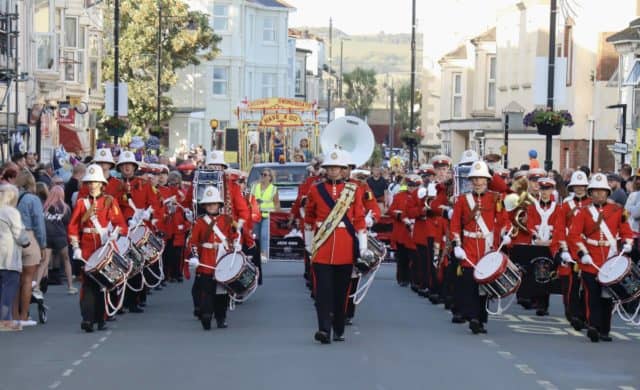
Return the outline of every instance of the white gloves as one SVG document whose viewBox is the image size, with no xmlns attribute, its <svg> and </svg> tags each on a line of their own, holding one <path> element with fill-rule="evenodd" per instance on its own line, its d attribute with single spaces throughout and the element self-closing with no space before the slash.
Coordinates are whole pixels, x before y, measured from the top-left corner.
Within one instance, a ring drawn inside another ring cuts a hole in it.
<svg viewBox="0 0 640 390">
<path fill-rule="evenodd" d="M 430 182 L 427 187 L 427 196 L 432 197 L 436 197 L 437 195 L 437 188 L 436 183 L 432 182 Z"/>
<path fill-rule="evenodd" d="M 190 210 L 185 210 L 184 214 L 186 219 L 191 223 L 193 223 L 193 212 Z"/>
<path fill-rule="evenodd" d="M 632 245 L 628 243 L 625 243 L 622 247 L 622 253 L 630 253 L 632 250 Z"/>
<path fill-rule="evenodd" d="M 79 247 L 75 247 L 73 251 L 73 259 L 81 260 L 85 261 L 84 260 L 82 256 L 82 252 L 80 248 Z"/>
<path fill-rule="evenodd" d="M 366 231 L 359 231 L 357 234 L 360 256 L 363 257 L 367 251 L 368 249 L 368 242 L 367 235 Z"/>
<path fill-rule="evenodd" d="M 568 251 L 563 251 L 560 256 L 562 260 L 563 263 L 572 263 L 574 262 L 571 257 L 571 256 Z"/>
<path fill-rule="evenodd" d="M 417 195 L 419 199 L 423 199 L 427 194 L 428 193 L 427 188 L 423 187 L 420 187 L 417 192 Z"/>
<path fill-rule="evenodd" d="M 370 212 L 369 211 L 365 217 L 365 223 L 367 228 L 369 228 L 373 226 L 374 222 L 374 220 Z"/>
<path fill-rule="evenodd" d="M 305 250 L 310 254 L 312 253 L 312 249 L 313 237 L 314 235 L 312 230 L 306 229 L 305 228 L 304 235 Z"/>
<path fill-rule="evenodd" d="M 462 247 L 460 246 L 455 246 L 454 249 L 454 254 L 456 258 L 460 259 L 464 259 L 467 257 L 466 253 Z"/>
<path fill-rule="evenodd" d="M 582 256 L 580 260 L 583 265 L 588 265 L 593 264 L 593 260 L 591 256 L 588 254 L 586 254 Z"/>
<path fill-rule="evenodd" d="M 245 221 L 241 219 L 240 218 L 237 222 L 236 230 L 241 234 Z"/>
<path fill-rule="evenodd" d="M 238 252 L 242 251 L 242 246 L 240 242 L 240 238 L 234 240 L 233 244 L 233 248 L 234 252 Z"/>
<path fill-rule="evenodd" d="M 188 263 L 191 269 L 196 268 L 199 264 L 199 260 L 197 257 L 193 257 L 188 259 Z"/>
<path fill-rule="evenodd" d="M 184 230 L 184 226 L 185 225 L 181 224 L 177 226 L 179 231 L 180 231 Z"/>
<path fill-rule="evenodd" d="M 512 242 L 512 240 L 509 234 L 506 234 L 502 236 L 502 240 L 501 245 L 503 246 L 507 246 L 511 244 Z"/>
<path fill-rule="evenodd" d="M 145 209 L 145 210 L 141 212 L 141 219 L 145 221 L 148 221 L 151 217 L 151 209 L 149 208 L 150 209 Z"/>
</svg>

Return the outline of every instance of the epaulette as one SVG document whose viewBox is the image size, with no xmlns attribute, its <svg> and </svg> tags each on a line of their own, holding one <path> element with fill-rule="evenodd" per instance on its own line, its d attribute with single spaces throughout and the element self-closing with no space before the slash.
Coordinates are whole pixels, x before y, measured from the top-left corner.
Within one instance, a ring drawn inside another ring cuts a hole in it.
<svg viewBox="0 0 640 390">
<path fill-rule="evenodd" d="M 629 220 L 629 213 L 627 209 L 624 209 L 622 213 L 622 217 L 621 219 L 623 224 Z"/>
<path fill-rule="evenodd" d="M 373 193 L 370 191 L 365 191 L 365 200 L 369 201 L 374 199 Z"/>
</svg>

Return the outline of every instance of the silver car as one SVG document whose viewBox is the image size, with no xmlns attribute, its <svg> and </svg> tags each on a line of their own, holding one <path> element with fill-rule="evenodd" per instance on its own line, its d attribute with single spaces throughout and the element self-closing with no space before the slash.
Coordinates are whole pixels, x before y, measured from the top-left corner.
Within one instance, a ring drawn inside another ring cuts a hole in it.
<svg viewBox="0 0 640 390">
<path fill-rule="evenodd" d="M 308 163 L 295 163 L 291 162 L 282 164 L 278 163 L 262 163 L 254 164 L 249 172 L 248 181 L 249 188 L 252 188 L 253 184 L 259 181 L 263 170 L 267 168 L 271 169 L 275 174 L 274 183 L 278 190 L 281 209 L 290 209 L 298 194 L 298 186 L 305 181 L 308 176 Z"/>
</svg>

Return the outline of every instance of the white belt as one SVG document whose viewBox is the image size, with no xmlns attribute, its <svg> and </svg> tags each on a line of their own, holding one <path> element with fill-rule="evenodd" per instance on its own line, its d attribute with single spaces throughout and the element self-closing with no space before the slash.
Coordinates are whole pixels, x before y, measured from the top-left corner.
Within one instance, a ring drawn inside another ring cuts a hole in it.
<svg viewBox="0 0 640 390">
<path fill-rule="evenodd" d="M 464 230 L 463 231 L 463 236 L 472 238 L 481 239 L 485 238 L 482 232 L 472 232 Z"/>
<path fill-rule="evenodd" d="M 340 222 L 337 226 L 337 228 L 346 228 L 346 226 L 344 222 Z M 320 227 L 322 224 L 322 222 L 317 222 L 316 225 L 318 227 Z"/>
<path fill-rule="evenodd" d="M 588 239 L 585 240 L 587 244 L 595 246 L 604 247 L 609 247 L 610 245 L 610 244 L 608 240 L 602 240 L 600 241 L 586 238 Z"/>
<path fill-rule="evenodd" d="M 100 234 L 100 232 L 95 228 L 83 228 L 82 231 L 84 233 Z"/>
<path fill-rule="evenodd" d="M 204 243 L 200 245 L 203 246 L 201 247 L 208 249 L 215 249 L 217 244 L 209 243 Z"/>
</svg>

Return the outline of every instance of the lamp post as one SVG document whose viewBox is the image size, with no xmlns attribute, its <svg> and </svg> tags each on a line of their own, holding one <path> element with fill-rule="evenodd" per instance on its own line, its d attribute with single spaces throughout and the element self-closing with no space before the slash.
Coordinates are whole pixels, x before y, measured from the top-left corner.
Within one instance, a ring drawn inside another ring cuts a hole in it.
<svg viewBox="0 0 640 390">
<path fill-rule="evenodd" d="M 342 103 L 343 93 L 343 45 L 345 40 L 350 40 L 350 38 L 345 37 L 341 37 L 340 52 L 340 64 L 339 91 L 339 98 Z"/>
<path fill-rule="evenodd" d="M 119 81 L 119 27 L 120 23 L 119 0 L 114 0 L 114 89 L 113 110 L 113 114 L 114 118 L 118 118 L 119 115 L 118 110 L 118 100 L 119 91 L 118 87 Z M 118 144 L 118 136 L 114 134 L 114 144 Z"/>
<path fill-rule="evenodd" d="M 548 53 L 549 57 L 548 62 L 548 74 L 547 97 L 547 107 L 549 110 L 553 110 L 554 96 L 554 86 L 555 64 L 556 29 L 557 0 L 551 0 L 550 5 L 550 10 L 549 49 Z M 552 133 L 546 133 L 546 143 L 545 154 L 544 169 L 549 172 L 552 168 Z"/>
<path fill-rule="evenodd" d="M 621 128 L 621 143 L 626 144 L 626 122 L 627 108 L 627 104 L 621 103 L 623 104 L 619 104 L 611 105 L 607 106 L 608 109 L 617 109 L 621 108 L 622 110 L 622 114 L 621 119 L 622 123 Z M 620 162 L 621 168 L 625 163 L 625 161 L 626 153 L 621 153 L 621 158 Z"/>
<path fill-rule="evenodd" d="M 416 0 L 412 0 L 412 21 L 411 26 L 412 30 L 411 35 L 411 66 L 410 99 L 410 124 L 409 131 L 414 131 L 415 121 L 414 109 L 415 97 L 415 83 L 416 53 Z M 410 154 L 409 159 L 409 169 L 413 171 L 413 163 L 414 141 L 409 142 L 409 150 Z"/>
<path fill-rule="evenodd" d="M 160 127 L 161 105 L 161 70 L 162 48 L 162 7 L 161 0 L 158 0 L 158 31 L 157 38 L 158 42 L 157 57 L 157 85 L 156 108 L 156 125 L 159 132 Z"/>
</svg>

